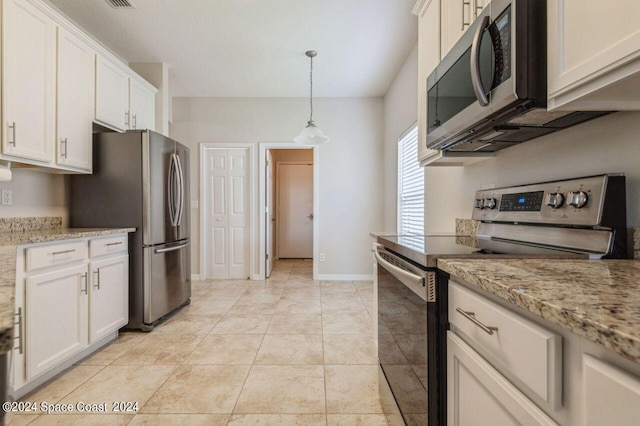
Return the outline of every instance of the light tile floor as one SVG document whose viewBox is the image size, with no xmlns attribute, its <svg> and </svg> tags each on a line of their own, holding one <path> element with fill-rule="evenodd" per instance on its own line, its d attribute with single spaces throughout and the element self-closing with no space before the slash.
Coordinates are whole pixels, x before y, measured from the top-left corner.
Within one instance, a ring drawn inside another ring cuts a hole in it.
<svg viewBox="0 0 640 426">
<path fill-rule="evenodd" d="M 124 332 L 117 340 L 27 396 L 22 400 L 53 403 L 138 402 L 137 414 L 94 414 L 8 415 L 9 425 L 367 425 L 404 425 L 378 364 L 373 338 L 373 291 L 371 282 L 355 282 L 313 281 L 310 261 L 281 261 L 276 263 L 271 278 L 265 281 L 217 280 L 193 282 L 191 304 L 149 333 Z"/>
</svg>

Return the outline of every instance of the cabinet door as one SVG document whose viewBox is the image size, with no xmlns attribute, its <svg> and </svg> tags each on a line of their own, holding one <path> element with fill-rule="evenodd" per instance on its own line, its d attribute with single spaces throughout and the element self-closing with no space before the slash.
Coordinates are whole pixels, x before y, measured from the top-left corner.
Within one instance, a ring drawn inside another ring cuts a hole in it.
<svg viewBox="0 0 640 426">
<path fill-rule="evenodd" d="M 613 3 L 596 0 L 572 1 L 559 0 L 548 2 L 548 82 L 549 108 L 596 110 L 640 110 L 640 95 L 637 89 L 640 72 L 640 3 L 636 0 L 620 0 Z"/>
<path fill-rule="evenodd" d="M 472 6 L 473 0 L 443 0 L 440 5 L 441 9 L 441 32 L 440 36 L 441 48 L 441 58 L 444 58 L 470 25 L 472 21 Z"/>
<path fill-rule="evenodd" d="M 130 106 L 131 116 L 130 129 L 144 129 L 155 130 L 155 92 L 151 91 L 144 85 L 133 78 L 130 79 Z"/>
<path fill-rule="evenodd" d="M 439 42 L 440 30 L 440 1 L 436 0 L 431 0 L 426 9 L 422 10 L 419 16 L 418 77 L 418 159 L 421 160 L 434 155 L 439 151 L 426 148 L 427 116 L 427 99 L 426 78 L 439 63 L 441 47 Z"/>
<path fill-rule="evenodd" d="M 58 164 L 85 171 L 91 171 L 92 163 L 92 127 L 94 98 L 95 54 L 87 44 L 59 26 L 58 31 L 58 70 L 57 77 L 58 83 L 57 114 L 57 160 Z"/>
<path fill-rule="evenodd" d="M 470 347 L 452 332 L 447 332 L 447 424 L 459 426 L 477 425 L 480 418 L 482 424 L 491 425 L 555 425 L 556 423 L 545 414 Z"/>
<path fill-rule="evenodd" d="M 583 355 L 584 375 L 583 381 L 584 385 L 584 424 L 588 426 L 605 425 L 626 425 L 637 424 L 640 417 L 640 379 L 609 364 L 585 354 Z"/>
<path fill-rule="evenodd" d="M 129 126 L 129 77 L 125 71 L 117 64 L 100 55 L 96 55 L 96 81 L 95 104 L 95 120 L 116 130 L 123 131 L 127 130 Z"/>
<path fill-rule="evenodd" d="M 55 138 L 55 25 L 53 21 L 25 0 L 6 0 L 1 3 L 3 8 L 2 25 L 2 83 L 3 109 L 2 150 L 4 154 L 45 164 L 53 162 L 53 142 Z"/>
<path fill-rule="evenodd" d="M 89 327 L 89 342 L 92 343 L 127 324 L 128 320 L 128 296 L 129 284 L 128 254 L 113 258 L 92 262 L 90 266 L 91 275 L 90 286 Z"/>
<path fill-rule="evenodd" d="M 87 270 L 85 264 L 48 273 L 33 276 L 26 279 L 26 375 L 28 380 L 32 379 L 79 352 L 87 346 Z"/>
</svg>

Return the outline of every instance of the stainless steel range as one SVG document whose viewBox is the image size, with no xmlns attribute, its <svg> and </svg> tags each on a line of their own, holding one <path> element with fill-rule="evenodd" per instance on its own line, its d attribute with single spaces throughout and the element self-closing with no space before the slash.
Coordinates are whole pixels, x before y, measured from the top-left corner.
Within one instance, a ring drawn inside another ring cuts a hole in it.
<svg viewBox="0 0 640 426">
<path fill-rule="evenodd" d="M 378 349 L 379 361 L 407 425 L 446 425 L 446 331 L 448 327 L 447 298 L 448 275 L 437 269 L 437 259 L 447 257 L 465 258 L 517 257 L 530 258 L 629 258 L 630 252 L 626 222 L 626 200 L 625 177 L 621 174 L 609 174 L 582 178 L 477 191 L 473 204 L 472 218 L 481 221 L 477 235 L 411 235 L 378 237 L 374 254 L 377 261 L 378 331 Z"/>
</svg>

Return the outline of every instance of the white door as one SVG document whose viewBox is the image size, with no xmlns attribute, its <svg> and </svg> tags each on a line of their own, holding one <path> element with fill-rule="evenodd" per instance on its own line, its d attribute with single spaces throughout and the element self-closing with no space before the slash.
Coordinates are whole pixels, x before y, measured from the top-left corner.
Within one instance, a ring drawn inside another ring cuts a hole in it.
<svg viewBox="0 0 640 426">
<path fill-rule="evenodd" d="M 58 82 L 57 91 L 57 142 L 58 146 L 57 163 L 82 170 L 92 171 L 92 130 L 94 99 L 95 52 L 85 43 L 77 37 L 58 26 L 58 71 L 57 78 Z"/>
<path fill-rule="evenodd" d="M 214 149 L 206 149 L 206 188 L 205 233 L 206 278 L 246 278 L 250 276 L 249 253 L 250 246 L 249 223 L 249 150 L 245 148 L 235 149 Z"/>
<path fill-rule="evenodd" d="M 274 207 L 274 181 L 273 177 L 274 169 L 272 164 L 273 160 L 272 153 L 268 150 L 266 153 L 266 186 L 265 190 L 266 206 L 266 244 L 266 277 L 268 278 L 271 274 L 273 268 L 274 246 L 273 242 L 275 222 Z"/>
<path fill-rule="evenodd" d="M 127 254 L 90 263 L 91 276 L 90 281 L 89 316 L 89 343 L 92 343 L 127 324 L 128 320 L 128 280 L 129 272 Z"/>
<path fill-rule="evenodd" d="M 87 269 L 85 264 L 53 272 L 36 275 L 26 279 L 26 315 L 27 379 L 31 379 L 55 366 L 79 352 L 87 345 L 87 306 L 88 292 Z"/>
<path fill-rule="evenodd" d="M 278 163 L 278 240 L 278 258 L 313 258 L 313 164 L 288 164 Z"/>
</svg>

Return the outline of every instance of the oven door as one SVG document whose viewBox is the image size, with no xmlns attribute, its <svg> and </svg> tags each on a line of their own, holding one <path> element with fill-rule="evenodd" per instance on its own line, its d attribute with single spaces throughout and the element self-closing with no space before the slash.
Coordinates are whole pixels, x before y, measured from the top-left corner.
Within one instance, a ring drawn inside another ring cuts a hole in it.
<svg viewBox="0 0 640 426">
<path fill-rule="evenodd" d="M 434 273 L 425 271 L 379 246 L 374 252 L 377 264 L 378 324 L 378 354 L 379 362 L 406 424 L 411 425 L 425 425 L 428 421 L 427 415 L 429 404 L 427 390 L 428 375 L 427 352 L 427 302 L 426 283 L 429 274 Z"/>
</svg>

